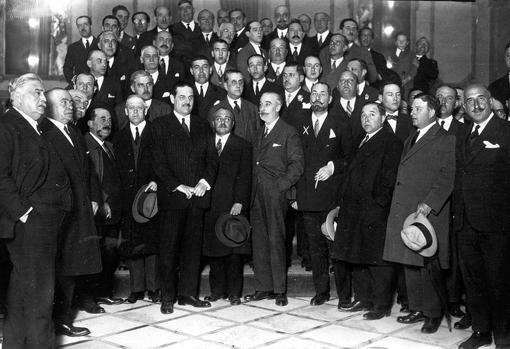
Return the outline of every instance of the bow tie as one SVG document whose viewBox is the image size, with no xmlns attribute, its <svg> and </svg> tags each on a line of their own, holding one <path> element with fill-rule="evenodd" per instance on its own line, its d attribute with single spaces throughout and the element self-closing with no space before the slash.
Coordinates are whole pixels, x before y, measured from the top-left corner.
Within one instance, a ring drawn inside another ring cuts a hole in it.
<svg viewBox="0 0 510 349">
<path fill-rule="evenodd" d="M 397 120 L 397 114 L 386 114 L 386 119 L 389 120 Z"/>
</svg>

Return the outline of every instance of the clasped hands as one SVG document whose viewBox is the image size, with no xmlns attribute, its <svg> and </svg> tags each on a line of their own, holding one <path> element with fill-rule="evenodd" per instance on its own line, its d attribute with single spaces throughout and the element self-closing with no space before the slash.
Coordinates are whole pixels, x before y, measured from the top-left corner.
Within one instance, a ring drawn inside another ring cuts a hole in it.
<svg viewBox="0 0 510 349">
<path fill-rule="evenodd" d="M 195 187 L 192 187 L 182 184 L 177 187 L 176 190 L 183 193 L 186 197 L 187 199 L 191 199 L 193 195 L 197 196 L 198 197 L 203 197 L 208 189 L 204 183 L 198 182 Z"/>
</svg>

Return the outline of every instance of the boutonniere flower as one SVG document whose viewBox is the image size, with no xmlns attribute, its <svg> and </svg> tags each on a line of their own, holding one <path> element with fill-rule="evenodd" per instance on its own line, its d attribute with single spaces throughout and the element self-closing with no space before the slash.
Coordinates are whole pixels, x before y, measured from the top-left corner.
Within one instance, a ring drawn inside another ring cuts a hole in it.
<svg viewBox="0 0 510 349">
<path fill-rule="evenodd" d="M 302 102 L 303 100 L 303 96 L 302 95 L 298 95 L 297 98 L 298 102 Z"/>
</svg>

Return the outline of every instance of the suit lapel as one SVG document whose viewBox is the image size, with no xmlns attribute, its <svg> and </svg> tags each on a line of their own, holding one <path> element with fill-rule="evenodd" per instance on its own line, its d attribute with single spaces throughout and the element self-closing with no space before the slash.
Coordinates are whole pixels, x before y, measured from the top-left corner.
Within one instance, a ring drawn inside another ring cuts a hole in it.
<svg viewBox="0 0 510 349">
<path fill-rule="evenodd" d="M 485 127 L 481 134 L 476 138 L 473 144 L 469 153 L 466 151 L 468 139 L 472 129 L 472 127 L 470 128 L 468 133 L 464 140 L 463 139 L 465 145 L 463 148 L 465 149 L 464 153 L 465 153 L 466 164 L 474 160 L 478 155 L 485 147 L 483 141 L 486 140 L 497 133 L 498 129 L 497 125 L 497 121 L 495 121 L 495 114 Z"/>
<path fill-rule="evenodd" d="M 409 142 L 406 141 L 406 148 L 408 148 L 407 152 L 403 157 L 401 162 L 403 162 L 414 155 L 419 150 L 429 143 L 429 142 L 435 138 L 437 133 L 440 128 L 440 126 L 436 123 L 413 145 L 415 146 L 410 147 L 410 139 L 408 139 Z"/>
</svg>

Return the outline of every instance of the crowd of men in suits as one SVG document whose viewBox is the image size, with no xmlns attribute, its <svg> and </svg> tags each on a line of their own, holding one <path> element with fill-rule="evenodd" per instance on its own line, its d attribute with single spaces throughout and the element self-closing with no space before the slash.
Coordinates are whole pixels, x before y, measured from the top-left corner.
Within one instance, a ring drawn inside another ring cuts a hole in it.
<svg viewBox="0 0 510 349">
<path fill-rule="evenodd" d="M 81 39 L 69 45 L 64 67 L 68 88 L 45 90 L 41 78 L 28 72 L 9 83 L 10 106 L 0 120 L 0 228 L 3 286 L 9 278 L 8 265 L 13 264 L 6 300 L 3 348 L 52 348 L 55 332 L 70 336 L 83 336 L 91 331 L 73 325 L 75 305 L 90 313 L 106 312 L 101 304 L 133 303 L 145 297 L 160 304 L 163 315 L 173 313 L 175 304 L 205 307 L 222 298 L 241 305 L 244 257 L 251 254 L 255 277 L 255 292 L 244 297 L 245 302 L 274 299 L 277 306 L 287 306 L 287 272 L 295 234 L 303 266 L 311 270 L 316 293 L 309 303 L 317 307 L 330 300 L 330 270 L 334 270 L 339 312 L 365 311 L 364 319 L 377 320 L 390 315 L 395 292 L 403 314 L 396 319 L 404 324 L 423 322 L 422 333 L 436 333 L 444 316 L 462 317 L 453 325 L 457 329 L 473 328 L 473 335 L 458 347 L 470 349 L 495 342 L 497 348 L 510 348 L 510 282 L 504 272 L 510 265 L 510 126 L 506 119 L 510 89 L 508 75 L 486 87 L 475 83 L 460 89 L 438 82 L 438 63 L 427 56 L 431 46 L 426 37 L 419 38 L 412 53 L 407 33 L 397 33 L 395 50 L 386 58 L 371 48 L 375 38 L 371 28 L 360 28 L 353 18 L 342 19 L 337 33 L 330 32 L 329 15 L 322 12 L 313 15 L 316 36 L 307 36 L 313 20 L 306 14 L 293 19 L 287 5 L 274 8 L 274 23 L 268 18 L 248 22 L 242 8 L 217 11 L 218 32 L 214 32 L 215 15 L 206 9 L 199 12 L 195 23 L 192 1 L 180 0 L 177 23 L 166 6 L 154 8 L 155 27 L 148 31 L 152 16 L 142 11 L 133 14 L 121 4 L 102 20 L 102 33 L 92 36 L 90 16 L 80 16 L 75 20 Z M 422 248 L 410 249 L 400 234 L 410 218 L 422 230 L 424 220 L 433 227 L 437 249 L 428 255 L 432 241 L 426 240 Z M 251 237 L 226 244 L 220 236 L 218 221 L 242 224 L 244 218 L 251 226 Z M 114 297 L 113 275 L 123 257 L 130 271 L 130 294 L 127 300 Z M 202 301 L 198 296 L 202 256 L 210 265 L 210 294 Z M 158 214 L 149 215 L 138 205 L 140 198 L 156 191 Z M 338 218 L 332 242 L 325 237 L 323 225 L 334 209 Z M 133 24 L 133 37 L 124 31 L 130 18 Z M 505 47 L 506 60 L 510 71 L 510 46 Z"/>
</svg>

